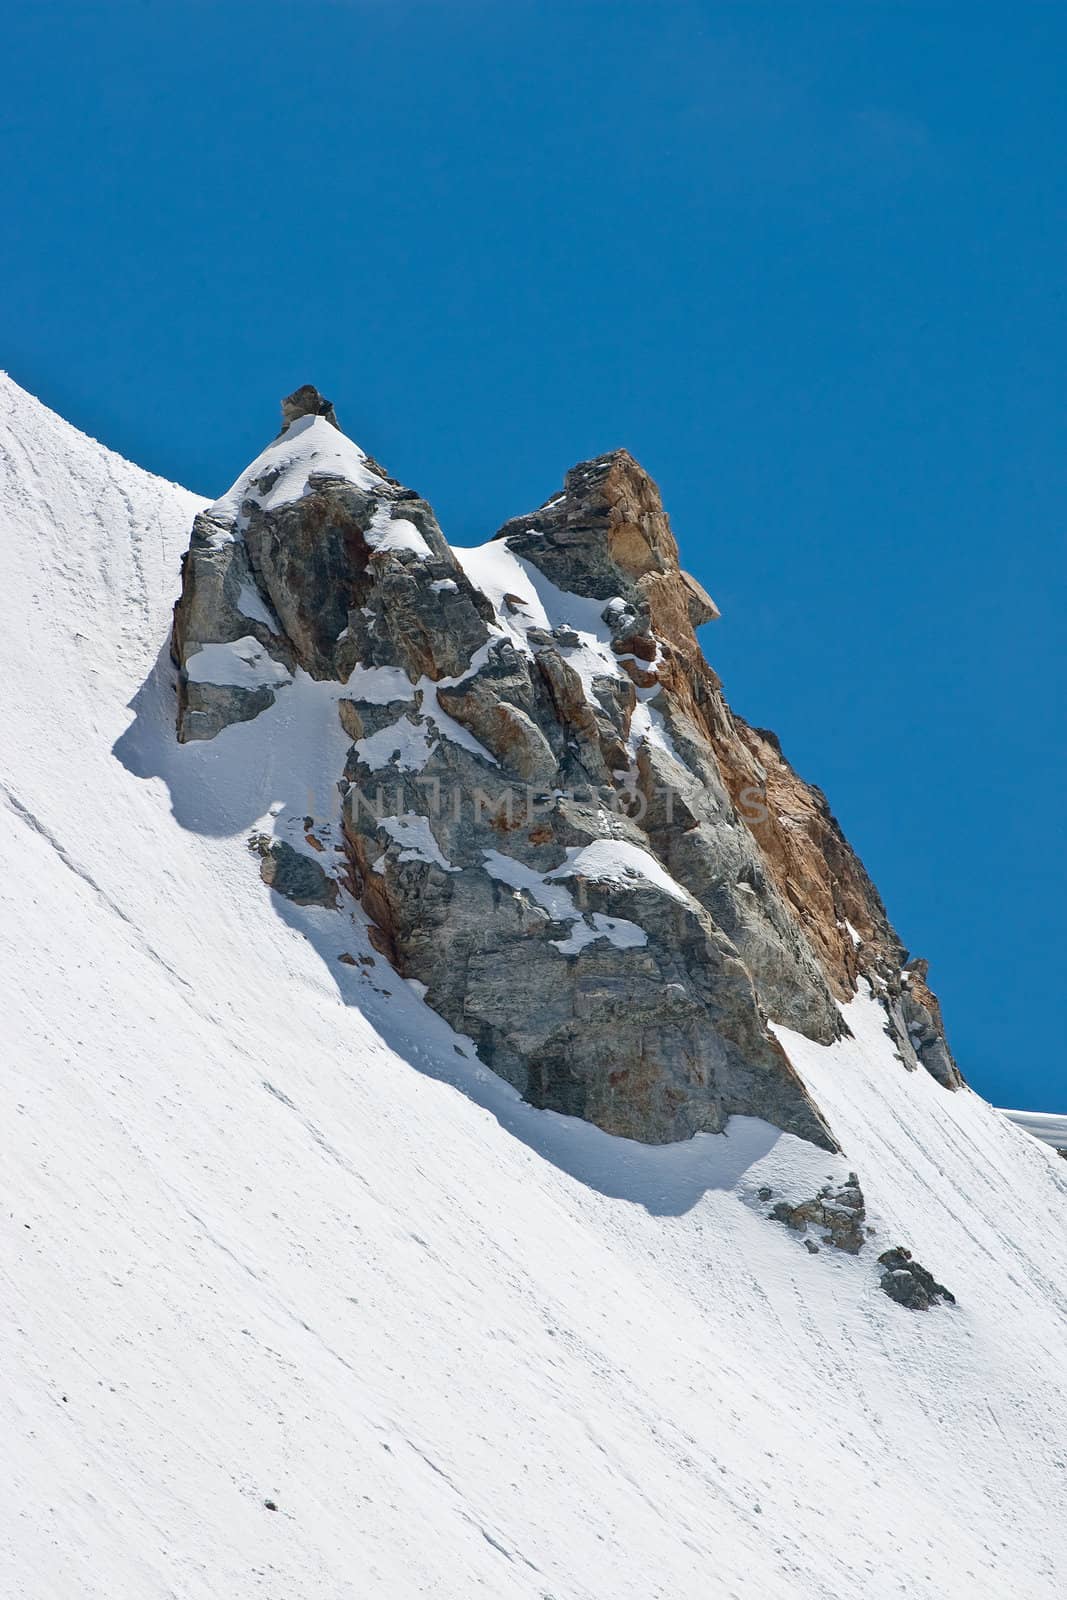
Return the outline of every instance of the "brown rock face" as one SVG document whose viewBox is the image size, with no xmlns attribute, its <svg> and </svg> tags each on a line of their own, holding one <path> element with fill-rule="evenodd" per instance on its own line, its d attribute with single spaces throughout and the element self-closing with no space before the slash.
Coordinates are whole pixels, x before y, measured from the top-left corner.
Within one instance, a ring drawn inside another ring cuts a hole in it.
<svg viewBox="0 0 1067 1600">
<path fill-rule="evenodd" d="M 655 482 L 624 449 L 571 468 L 565 479 L 563 492 L 535 512 L 506 523 L 495 536 L 526 557 L 541 542 L 539 566 L 555 582 L 555 573 L 576 587 L 570 592 L 608 600 L 634 586 L 646 600 L 657 630 L 668 635 L 683 617 L 689 630 L 720 615 L 716 606 L 695 579 L 680 570 L 678 547 Z"/>
<path fill-rule="evenodd" d="M 765 857 L 768 867 L 814 948 L 834 993 L 844 1001 L 853 996 L 857 975 L 871 969 L 875 952 L 883 959 L 886 974 L 899 971 L 906 954 L 888 922 L 880 897 L 840 830 L 821 791 L 802 780 L 784 758 L 776 737 L 727 712 L 727 720 L 717 722 L 712 738 L 724 777 Z M 848 932 L 849 923 L 863 942 L 858 944 Z M 869 945 L 867 958 L 860 954 Z"/>
<path fill-rule="evenodd" d="M 915 963 L 904 973 L 907 952 L 890 924 L 878 892 L 839 827 L 821 790 L 801 779 L 785 758 L 775 734 L 752 727 L 729 709 L 718 677 L 701 652 L 693 629 L 720 614 L 699 584 L 679 567 L 677 544 L 653 480 L 626 451 L 618 451 L 570 470 L 561 493 L 536 512 L 507 523 L 497 535 L 564 589 L 601 598 L 620 597 L 614 647 L 637 690 L 661 690 L 651 699 L 687 760 L 713 789 L 717 778 L 733 809 L 732 822 L 745 829 L 755 845 L 764 882 L 748 886 L 786 912 L 831 995 L 842 1002 L 851 999 L 862 976 L 884 1000 L 906 1065 L 922 1064 L 948 1088 L 963 1082 L 945 1041 L 938 1002 L 926 983 L 926 963 Z M 803 964 L 784 970 L 776 952 L 766 969 L 762 934 L 746 937 L 745 919 L 724 915 L 719 895 L 719 918 L 749 964 L 764 968 L 762 994 L 772 1016 L 820 1039 L 829 1036 L 825 1016 L 802 1018 L 787 993 L 807 980 Z M 656 847 L 676 877 L 699 898 L 717 863 L 664 828 Z M 646 757 L 640 777 L 653 812 L 652 789 L 664 782 L 663 762 Z M 699 806 L 688 812 L 690 829 L 700 826 Z M 722 864 L 722 849 L 713 846 L 712 855 Z"/>
</svg>

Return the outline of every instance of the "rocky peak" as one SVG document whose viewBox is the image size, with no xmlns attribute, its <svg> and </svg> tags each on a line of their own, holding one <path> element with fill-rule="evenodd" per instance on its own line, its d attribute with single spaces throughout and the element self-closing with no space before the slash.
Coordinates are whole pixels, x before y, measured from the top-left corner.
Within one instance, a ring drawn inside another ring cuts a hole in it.
<svg viewBox="0 0 1067 1600">
<path fill-rule="evenodd" d="M 507 522 L 495 536 L 534 564 L 559 587 L 579 595 L 608 600 L 620 595 L 641 609 L 658 609 L 667 628 L 677 626 L 674 608 L 655 603 L 664 593 L 679 594 L 689 630 L 719 616 L 718 608 L 695 579 L 680 571 L 678 548 L 656 484 L 627 451 L 621 449 L 574 466 L 565 476 L 563 489 L 534 512 Z"/>
<path fill-rule="evenodd" d="M 693 630 L 717 613 L 701 586 L 680 569 L 677 544 L 654 482 L 625 450 L 582 463 L 567 473 L 562 491 L 473 550 L 450 549 L 427 503 L 392 480 L 338 430 L 331 406 L 308 385 L 283 403 L 284 431 L 194 528 L 175 617 L 179 739 L 223 738 L 230 723 L 270 713 L 301 675 L 336 705 L 349 750 L 337 773 L 346 869 L 327 884 L 308 819 L 278 820 L 279 841 L 256 844 L 272 888 L 347 915 L 355 897 L 372 920 L 374 941 L 447 1020 L 474 1040 L 483 1059 L 536 1104 L 589 1119 L 611 1132 L 656 1143 L 723 1128 L 730 1114 L 750 1113 L 832 1149 L 836 1141 L 773 1034 L 774 1021 L 828 1043 L 845 1029 L 838 1004 L 866 980 L 881 999 L 904 1066 L 924 1066 L 948 1088 L 958 1081 L 923 968 L 906 960 L 878 897 L 820 795 L 792 772 L 773 738 L 733 717 Z"/>
<path fill-rule="evenodd" d="M 212 738 L 230 722 L 252 718 L 274 703 L 277 690 L 299 669 L 319 680 L 346 681 L 355 665 L 399 669 L 414 683 L 424 674 L 434 679 L 461 669 L 485 638 L 492 609 L 465 578 L 425 501 L 386 477 L 376 463 L 340 432 L 330 404 L 309 384 L 282 403 L 287 425 L 225 495 L 197 518 L 183 569 L 183 593 L 176 607 L 173 640 L 179 667 L 179 739 Z"/>
<path fill-rule="evenodd" d="M 304 384 L 282 400 L 281 408 L 283 431 L 295 421 L 304 416 L 320 416 L 340 431 L 340 428 L 332 402 L 325 399 L 312 384 Z"/>
</svg>

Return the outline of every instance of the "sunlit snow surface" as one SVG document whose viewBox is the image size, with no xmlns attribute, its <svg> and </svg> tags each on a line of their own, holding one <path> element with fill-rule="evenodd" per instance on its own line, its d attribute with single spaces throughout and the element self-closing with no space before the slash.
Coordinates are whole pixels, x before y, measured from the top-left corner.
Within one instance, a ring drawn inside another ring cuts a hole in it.
<svg viewBox="0 0 1067 1600">
<path fill-rule="evenodd" d="M 366 463 L 365 453 L 325 418 L 318 416 L 304 416 L 293 421 L 249 466 L 211 509 L 221 517 L 236 517 L 246 499 L 252 499 L 265 508 L 273 510 L 299 499 L 306 493 L 310 476 L 316 474 L 346 479 L 360 488 L 381 490 L 382 480 Z"/>
<path fill-rule="evenodd" d="M 1007 1110 L 1003 1113 L 1014 1123 L 1037 1139 L 1049 1144 L 1059 1150 L 1067 1150 L 1067 1115 L 1055 1115 L 1013 1110 Z"/>
<path fill-rule="evenodd" d="M 177 747 L 166 630 L 196 500 L 88 442 L 6 381 L 0 387 L 2 871 L 3 1184 L 0 1346 L 0 1594 L 23 1600 L 471 1600 L 917 1600 L 1051 1600 L 1062 1595 L 1067 1559 L 1067 1164 L 968 1091 L 953 1095 L 898 1064 L 870 1000 L 850 1008 L 855 1038 L 827 1049 L 781 1034 L 847 1151 L 839 1160 L 750 1119 L 733 1119 L 727 1136 L 650 1150 L 526 1106 L 382 964 L 354 911 L 298 910 L 265 889 L 245 838 L 264 819 L 284 833 L 309 808 L 336 841 L 333 788 L 347 746 L 330 692 L 298 676 L 263 716 L 208 742 Z M 759 1186 L 798 1200 L 858 1169 L 878 1235 L 861 1258 L 807 1254 L 795 1235 L 765 1219 Z M 958 1308 L 906 1313 L 877 1289 L 876 1251 L 904 1243 L 958 1295 Z"/>
</svg>

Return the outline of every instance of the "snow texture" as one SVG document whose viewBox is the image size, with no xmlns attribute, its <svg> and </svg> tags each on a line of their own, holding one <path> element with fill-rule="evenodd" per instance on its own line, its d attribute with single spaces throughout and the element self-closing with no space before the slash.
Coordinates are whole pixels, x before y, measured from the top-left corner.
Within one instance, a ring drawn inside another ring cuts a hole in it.
<svg viewBox="0 0 1067 1600">
<path fill-rule="evenodd" d="M 437 744 L 426 724 L 413 722 L 406 717 L 355 742 L 355 748 L 360 758 L 373 769 L 383 768 L 392 760 L 401 771 L 422 771 Z"/>
<path fill-rule="evenodd" d="M 845 1147 L 837 1159 L 750 1118 L 682 1145 L 646 1148 L 523 1104 L 370 948 L 359 911 L 296 907 L 265 889 L 245 839 L 263 823 L 296 844 L 310 811 L 324 860 L 337 851 L 335 781 L 347 749 L 333 699 L 297 678 L 261 716 L 206 743 L 177 746 L 166 631 L 196 498 L 127 465 L 0 379 L 0 523 L 3 527 L 0 876 L 4 1067 L 0 1462 L 5 1486 L 0 1593 L 15 1600 L 618 1600 L 1060 1600 L 1067 1563 L 1067 1228 L 1067 1164 L 977 1097 L 902 1070 L 868 998 L 849 1009 L 854 1037 L 827 1048 L 780 1034 Z M 859 1257 L 808 1253 L 758 1196 L 801 1200 L 858 1170 L 877 1236 Z M 957 1295 L 958 1306 L 911 1314 L 880 1292 L 874 1251 L 903 1243 Z"/>
<path fill-rule="evenodd" d="M 549 632 L 558 628 L 568 629 L 578 636 L 578 645 L 556 644 L 561 655 L 580 676 L 591 704 L 596 703 L 592 693 L 592 679 L 597 676 L 622 677 L 622 671 L 610 643 L 610 632 L 602 619 L 605 603 L 558 590 L 534 565 L 517 556 L 503 540 L 492 540 L 480 547 L 452 549 L 469 579 L 489 596 L 498 614 L 499 624 L 523 653 L 534 653 L 526 635 L 532 627 Z"/>
<path fill-rule="evenodd" d="M 567 848 L 565 862 L 548 874 L 551 879 L 577 877 L 629 887 L 652 886 L 684 905 L 696 905 L 688 892 L 674 880 L 659 861 L 648 852 L 628 841 L 606 838 L 585 845 Z"/>
<path fill-rule="evenodd" d="M 228 643 L 213 642 L 201 645 L 187 660 L 186 669 L 190 681 L 249 688 L 264 686 L 277 687 L 292 682 L 291 675 L 284 665 L 273 660 L 255 637 L 247 636 Z"/>
<path fill-rule="evenodd" d="M 396 551 L 406 551 L 421 559 L 429 559 L 432 553 L 424 538 L 414 524 L 408 519 L 392 517 L 389 505 L 382 505 L 375 511 L 365 537 L 368 545 L 377 552 Z"/>
<path fill-rule="evenodd" d="M 244 503 L 250 499 L 265 509 L 274 509 L 299 499 L 307 492 L 312 474 L 343 479 L 364 490 L 382 491 L 382 479 L 367 466 L 365 452 L 322 416 L 303 416 L 294 421 L 256 458 L 231 487 L 210 509 L 221 518 L 238 518 Z"/>
<path fill-rule="evenodd" d="M 447 871 L 459 871 L 443 855 L 431 830 L 428 819 L 420 814 L 406 813 L 402 815 L 383 818 L 380 825 L 401 848 L 398 858 L 401 862 L 418 860 L 435 864 Z"/>
<path fill-rule="evenodd" d="M 554 920 L 572 922 L 571 933 L 563 940 L 549 941 L 563 954 L 576 954 L 588 944 L 602 937 L 618 948 L 633 948 L 647 945 L 647 934 L 633 922 L 600 914 L 586 916 L 576 905 L 570 892 L 551 880 L 563 875 L 557 871 L 543 875 L 511 857 L 495 850 L 484 851 L 485 870 L 495 879 L 528 893 Z"/>
<path fill-rule="evenodd" d="M 251 620 L 260 622 L 277 634 L 282 635 L 282 628 L 276 616 L 266 603 L 253 583 L 245 579 L 240 585 L 237 608 L 241 614 Z"/>
<path fill-rule="evenodd" d="M 1059 1150 L 1067 1149 L 1067 1115 L 1059 1115 L 1012 1110 L 1007 1110 L 1003 1113 L 1017 1126 L 1023 1129 L 1033 1137 L 1054 1147 Z"/>
<path fill-rule="evenodd" d="M 528 636 L 531 628 L 550 633 L 562 629 L 577 635 L 577 645 L 554 639 L 554 647 L 580 677 L 588 705 L 598 710 L 593 680 L 598 677 L 626 679 L 620 657 L 614 652 L 604 614 L 624 603 L 620 600 L 604 602 L 575 595 L 557 588 L 531 563 L 516 555 L 505 540 L 495 539 L 478 547 L 453 548 L 453 553 L 471 581 L 490 597 L 496 611 L 498 627 L 523 654 L 532 655 L 536 652 Z M 647 741 L 673 757 L 677 757 L 662 715 L 646 702 L 660 692 L 658 685 L 637 691 L 637 703 L 631 721 L 627 743 L 631 757 L 635 759 L 640 746 Z"/>
</svg>

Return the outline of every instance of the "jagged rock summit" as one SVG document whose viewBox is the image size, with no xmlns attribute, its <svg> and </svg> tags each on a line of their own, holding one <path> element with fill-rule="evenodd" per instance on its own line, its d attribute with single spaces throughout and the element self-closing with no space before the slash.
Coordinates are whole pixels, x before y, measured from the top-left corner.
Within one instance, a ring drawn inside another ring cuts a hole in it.
<svg viewBox="0 0 1067 1600">
<path fill-rule="evenodd" d="M 340 431 L 340 426 L 332 403 L 321 395 L 314 385 L 305 384 L 283 399 L 281 406 L 283 432 L 294 422 L 305 416 L 320 416 Z"/>
<path fill-rule="evenodd" d="M 947 1089 L 960 1083 L 922 961 L 909 963 L 877 894 L 822 797 L 787 765 L 776 739 L 732 714 L 694 631 L 718 614 L 711 598 L 679 565 L 678 548 L 654 481 L 625 450 L 574 466 L 558 493 L 475 549 L 451 549 L 427 503 L 395 481 L 340 431 L 332 405 L 308 384 L 282 402 L 283 430 L 221 500 L 196 517 L 173 622 L 180 741 L 222 738 L 231 725 L 270 713 L 300 680 L 333 701 L 349 747 L 336 776 L 342 852 L 325 853 L 316 818 L 256 846 L 275 891 L 299 882 L 301 900 L 350 916 L 354 897 L 372 922 L 374 943 L 457 1030 L 472 1037 L 483 1060 L 534 1104 L 585 1118 L 614 1133 L 653 1143 L 722 1130 L 731 1114 L 755 1115 L 832 1150 L 834 1133 L 791 1066 L 772 1028 L 778 1022 L 825 1044 L 846 1031 L 839 1007 L 866 981 L 880 1000 L 903 1067 L 924 1067 Z"/>
</svg>

